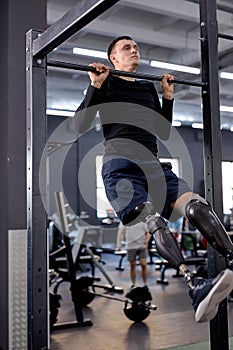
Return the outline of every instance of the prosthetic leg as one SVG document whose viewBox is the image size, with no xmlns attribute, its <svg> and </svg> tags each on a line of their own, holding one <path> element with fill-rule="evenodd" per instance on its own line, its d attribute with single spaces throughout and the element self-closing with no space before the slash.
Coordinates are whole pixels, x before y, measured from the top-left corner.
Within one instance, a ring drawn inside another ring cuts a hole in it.
<svg viewBox="0 0 233 350">
<path fill-rule="evenodd" d="M 193 199 L 188 202 L 186 206 L 185 211 L 186 216 L 192 225 L 194 225 L 200 232 L 211 246 L 227 259 L 228 264 L 232 266 L 233 264 L 233 245 L 231 240 L 224 227 L 215 213 L 208 202 L 203 199 L 200 196 L 199 199 Z"/>
<path fill-rule="evenodd" d="M 184 259 L 179 248 L 175 238 L 168 228 L 167 223 L 163 217 L 154 215 L 156 216 L 147 216 L 147 225 L 150 233 L 154 235 L 155 240 L 157 249 L 160 255 L 170 263 L 173 268 L 178 269 L 185 279 L 191 290 L 192 288 L 192 274 L 188 268 L 184 263 Z"/>
<path fill-rule="evenodd" d="M 222 300 L 226 298 L 233 289 L 233 272 L 228 269 L 224 270 L 213 279 L 206 279 L 195 277 L 184 263 L 184 259 L 174 237 L 168 228 L 165 220 L 159 216 L 149 216 L 147 219 L 148 228 L 150 233 L 154 234 L 157 249 L 160 255 L 168 261 L 175 269 L 179 269 L 180 272 L 184 277 L 189 287 L 189 294 L 192 300 L 192 304 L 195 311 L 195 318 L 197 322 L 204 322 L 209 321 L 215 317 L 218 311 L 218 307 Z M 192 200 L 187 207 L 188 218 L 192 218 L 193 225 L 197 227 L 206 239 L 222 252 L 224 253 L 226 257 L 232 261 L 232 245 L 226 234 L 221 226 L 219 221 L 207 203 L 198 202 L 197 200 Z M 216 234 L 219 228 L 221 228 L 220 233 Z M 217 239 L 215 239 L 215 234 L 217 235 Z M 203 217 L 207 214 L 207 218 Z M 195 218 L 193 220 L 193 213 Z M 223 244 L 221 241 L 223 238 Z"/>
</svg>

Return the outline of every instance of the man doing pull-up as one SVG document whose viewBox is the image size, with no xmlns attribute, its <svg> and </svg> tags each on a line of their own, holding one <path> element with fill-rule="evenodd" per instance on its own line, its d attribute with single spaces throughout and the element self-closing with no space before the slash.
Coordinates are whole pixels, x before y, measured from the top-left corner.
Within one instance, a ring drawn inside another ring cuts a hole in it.
<svg viewBox="0 0 233 350">
<path fill-rule="evenodd" d="M 207 201 L 191 190 L 186 182 L 174 174 L 169 163 L 161 163 L 158 157 L 157 139 L 168 140 L 172 122 L 172 114 L 174 98 L 174 76 L 165 73 L 161 82 L 162 92 L 162 102 L 160 103 L 157 92 L 153 83 L 145 80 L 137 80 L 131 77 L 109 75 L 109 67 L 99 62 L 95 62 L 89 65 L 96 69 L 96 73 L 89 72 L 91 82 L 84 99 L 75 114 L 77 131 L 81 133 L 85 132 L 91 125 L 98 109 L 100 116 L 104 137 L 105 150 L 103 164 L 102 174 L 107 197 L 121 221 L 123 225 L 133 225 L 137 222 L 146 220 L 150 233 L 154 235 L 157 249 L 160 255 L 183 274 L 189 288 L 189 292 L 195 312 L 195 318 L 197 322 L 204 322 L 212 319 L 216 316 L 219 303 L 233 290 L 233 272 L 229 269 L 224 270 L 212 279 L 207 279 L 195 277 L 186 265 L 175 239 L 169 230 L 167 224 L 168 220 L 175 221 L 181 216 L 185 216 L 201 233 L 206 239 L 209 244 L 225 257 L 228 264 L 232 264 L 233 258 L 233 245 L 220 221 Z M 108 48 L 108 57 L 115 69 L 127 72 L 135 72 L 140 62 L 139 46 L 130 36 L 121 36 L 112 41 Z M 156 215 L 150 215 L 153 210 Z"/>
</svg>

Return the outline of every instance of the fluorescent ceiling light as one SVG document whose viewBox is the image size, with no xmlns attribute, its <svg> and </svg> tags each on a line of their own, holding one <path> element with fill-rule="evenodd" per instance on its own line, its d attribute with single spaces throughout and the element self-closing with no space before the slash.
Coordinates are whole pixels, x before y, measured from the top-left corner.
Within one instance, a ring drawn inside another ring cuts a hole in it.
<svg viewBox="0 0 233 350">
<path fill-rule="evenodd" d="M 179 121 L 173 121 L 172 124 L 172 126 L 179 127 L 183 124 Z"/>
<path fill-rule="evenodd" d="M 200 69 L 198 68 L 186 66 L 174 64 L 158 61 L 152 60 L 151 59 L 150 64 L 153 67 L 165 69 L 169 70 L 178 71 L 194 74 L 200 74 Z"/>
<path fill-rule="evenodd" d="M 225 72 L 220 72 L 220 78 L 233 80 L 233 73 Z"/>
<path fill-rule="evenodd" d="M 73 49 L 73 53 L 75 54 L 88 56 L 102 58 L 107 59 L 108 57 L 107 58 L 107 53 L 104 51 L 100 51 L 87 49 L 75 47 Z"/>
<path fill-rule="evenodd" d="M 145 64 L 147 65 L 151 62 L 149 60 L 140 58 L 140 64 Z"/>
<path fill-rule="evenodd" d="M 203 123 L 192 123 L 192 128 L 199 129 L 203 129 Z"/>
<path fill-rule="evenodd" d="M 56 109 L 47 109 L 46 112 L 47 115 L 64 116 L 71 117 L 75 116 L 74 115 L 75 111 L 60 110 Z"/>
<path fill-rule="evenodd" d="M 232 106 L 228 106 L 220 105 L 220 111 L 225 112 L 233 112 L 233 107 Z"/>
</svg>

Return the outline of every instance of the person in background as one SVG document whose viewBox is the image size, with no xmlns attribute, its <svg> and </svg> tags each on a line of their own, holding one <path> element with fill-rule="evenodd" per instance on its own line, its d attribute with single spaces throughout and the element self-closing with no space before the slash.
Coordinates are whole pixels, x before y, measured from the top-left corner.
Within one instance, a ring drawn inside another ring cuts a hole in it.
<svg viewBox="0 0 233 350">
<path fill-rule="evenodd" d="M 136 224 L 131 226 L 125 226 L 121 223 L 119 226 L 117 238 L 117 249 L 118 251 L 122 250 L 122 242 L 125 238 L 126 249 L 127 253 L 127 258 L 130 264 L 130 272 L 131 284 L 132 284 L 131 288 L 134 288 L 136 286 L 137 272 L 136 268 L 137 266 L 137 259 L 138 257 L 141 269 L 141 276 L 144 286 L 147 286 L 147 272 L 148 274 L 147 267 L 147 251 L 148 243 L 151 237 L 150 232 L 149 234 L 147 226 L 145 222 L 140 222 Z"/>
</svg>

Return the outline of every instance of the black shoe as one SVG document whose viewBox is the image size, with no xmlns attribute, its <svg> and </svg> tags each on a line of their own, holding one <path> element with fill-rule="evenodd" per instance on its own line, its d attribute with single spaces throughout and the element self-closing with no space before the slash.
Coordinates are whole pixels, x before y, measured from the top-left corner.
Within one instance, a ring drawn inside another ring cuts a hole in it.
<svg viewBox="0 0 233 350">
<path fill-rule="evenodd" d="M 143 288 L 142 286 L 143 293 L 144 301 L 150 301 L 152 300 L 152 296 L 147 285 L 146 284 Z"/>
<path fill-rule="evenodd" d="M 130 291 L 126 293 L 125 297 L 131 299 L 132 301 L 139 302 L 145 302 L 153 299 L 152 298 L 152 297 L 147 286 L 141 287 L 134 286 Z"/>
<path fill-rule="evenodd" d="M 233 289 L 233 273 L 230 269 L 226 269 L 217 275 L 215 278 L 211 279 L 193 278 L 194 288 L 190 292 L 190 297 L 193 299 L 192 304 L 194 308 L 195 312 L 195 320 L 198 322 L 204 322 L 212 320 L 216 315 L 218 311 L 218 307 L 221 301 L 225 299 Z"/>
<path fill-rule="evenodd" d="M 126 298 L 130 298 L 128 297 L 132 295 L 132 293 L 133 289 L 138 288 L 136 285 L 132 284 L 130 288 L 126 294 L 125 295 Z"/>
</svg>

